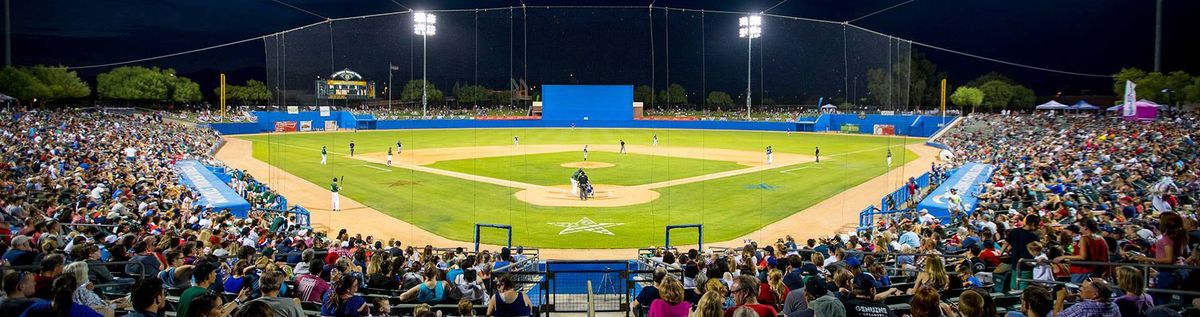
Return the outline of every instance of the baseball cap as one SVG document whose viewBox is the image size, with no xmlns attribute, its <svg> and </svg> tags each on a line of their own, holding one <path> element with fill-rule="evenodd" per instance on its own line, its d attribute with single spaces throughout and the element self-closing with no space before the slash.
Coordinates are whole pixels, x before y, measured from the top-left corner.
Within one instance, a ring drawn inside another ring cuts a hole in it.
<svg viewBox="0 0 1200 317">
<path fill-rule="evenodd" d="M 25 235 L 19 235 L 14 237 L 11 241 L 11 245 L 14 246 L 22 245 L 23 244 L 27 244 L 31 242 L 31 238 Z"/>
<path fill-rule="evenodd" d="M 861 263 L 861 261 L 856 257 L 854 257 L 850 256 L 852 257 L 847 257 L 844 261 L 847 265 L 853 268 L 857 268 Z"/>
<path fill-rule="evenodd" d="M 864 273 L 860 273 L 854 278 L 853 283 L 855 290 L 860 291 L 865 291 L 875 287 L 876 283 L 876 279 L 872 276 L 868 274 Z"/>
</svg>

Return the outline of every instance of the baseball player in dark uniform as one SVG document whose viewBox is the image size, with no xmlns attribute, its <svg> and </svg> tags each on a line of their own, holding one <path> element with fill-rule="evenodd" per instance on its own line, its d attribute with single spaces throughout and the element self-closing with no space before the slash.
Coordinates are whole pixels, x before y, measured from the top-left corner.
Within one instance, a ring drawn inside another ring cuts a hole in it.
<svg viewBox="0 0 1200 317">
<path fill-rule="evenodd" d="M 626 153 L 625 142 L 622 140 L 620 140 L 620 153 L 624 154 Z"/>
<path fill-rule="evenodd" d="M 351 141 L 349 144 L 349 146 L 350 156 L 354 156 L 354 153 L 355 145 L 354 141 Z"/>
<path fill-rule="evenodd" d="M 578 181 L 578 185 L 579 195 L 580 199 L 586 201 L 588 196 L 587 191 L 588 186 L 590 186 L 588 176 L 584 173 L 581 172 Z"/>
</svg>

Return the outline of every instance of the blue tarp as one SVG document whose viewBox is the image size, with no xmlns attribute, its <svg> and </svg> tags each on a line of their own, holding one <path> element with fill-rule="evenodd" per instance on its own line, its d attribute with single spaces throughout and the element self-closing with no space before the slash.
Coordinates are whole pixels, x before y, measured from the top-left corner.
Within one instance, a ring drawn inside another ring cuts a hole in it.
<svg viewBox="0 0 1200 317">
<path fill-rule="evenodd" d="M 948 223 L 950 219 L 949 203 L 945 197 L 949 194 L 950 188 L 955 188 L 962 199 L 963 210 L 969 213 L 973 211 L 978 204 L 978 200 L 974 195 L 979 192 L 980 185 L 989 180 L 995 169 L 992 164 L 968 163 L 960 167 L 943 182 L 940 186 L 935 189 L 923 200 L 917 205 L 917 210 L 925 209 L 944 223 Z"/>
<path fill-rule="evenodd" d="M 200 195 L 195 204 L 211 207 L 215 210 L 229 209 L 232 214 L 241 218 L 246 217 L 251 207 L 249 203 L 200 162 L 193 160 L 183 160 L 176 163 L 175 168 L 179 174 L 181 183 Z"/>
</svg>

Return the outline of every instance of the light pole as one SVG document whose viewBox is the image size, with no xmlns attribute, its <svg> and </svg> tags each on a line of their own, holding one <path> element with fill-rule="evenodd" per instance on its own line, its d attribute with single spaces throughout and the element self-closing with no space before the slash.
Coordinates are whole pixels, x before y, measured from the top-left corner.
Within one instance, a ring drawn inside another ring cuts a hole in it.
<svg viewBox="0 0 1200 317">
<path fill-rule="evenodd" d="M 752 15 L 739 18 L 739 38 L 746 38 L 748 42 L 747 66 L 747 79 L 746 102 L 747 111 L 746 116 L 747 121 L 751 120 L 750 116 L 751 106 L 751 87 L 752 53 L 752 40 L 761 36 L 762 30 L 762 19 L 760 15 Z"/>
<path fill-rule="evenodd" d="M 423 48 L 422 53 L 423 57 L 422 62 L 423 77 L 422 78 L 422 117 L 427 117 L 427 86 L 428 82 L 426 78 L 427 74 L 426 62 L 427 58 L 426 47 L 426 43 L 427 37 L 436 34 L 436 16 L 432 14 L 417 11 L 414 15 L 414 33 L 422 36 L 422 44 Z"/>
</svg>

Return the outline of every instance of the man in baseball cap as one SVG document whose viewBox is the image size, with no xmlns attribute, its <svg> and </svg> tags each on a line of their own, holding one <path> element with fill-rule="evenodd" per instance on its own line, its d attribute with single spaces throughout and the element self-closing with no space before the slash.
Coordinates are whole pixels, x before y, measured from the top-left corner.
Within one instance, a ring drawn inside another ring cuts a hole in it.
<svg viewBox="0 0 1200 317">
<path fill-rule="evenodd" d="M 30 237 L 25 235 L 17 235 L 10 241 L 11 248 L 6 252 L 5 252 L 2 258 L 7 261 L 11 266 L 33 265 L 38 254 L 32 247 L 32 241 Z"/>
</svg>

